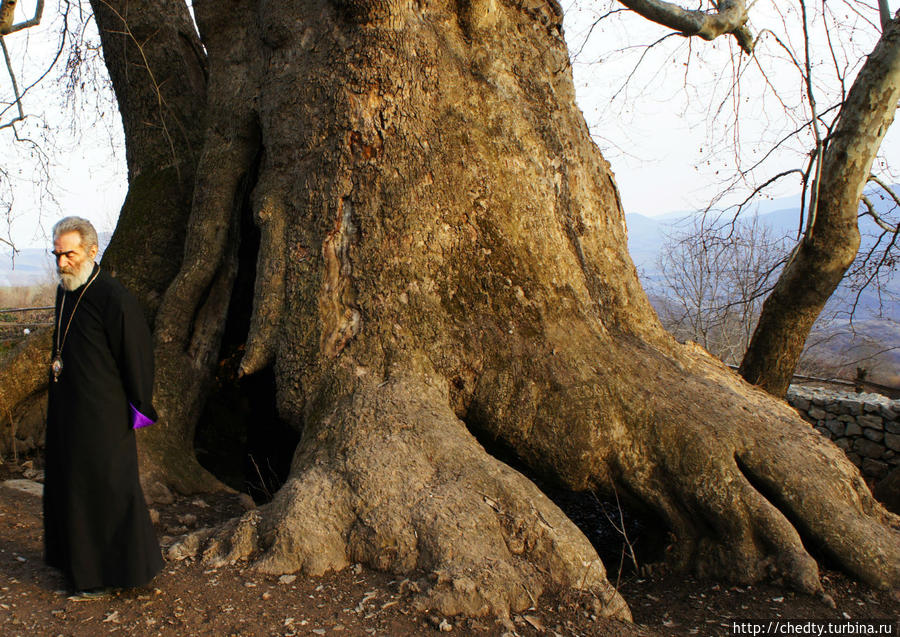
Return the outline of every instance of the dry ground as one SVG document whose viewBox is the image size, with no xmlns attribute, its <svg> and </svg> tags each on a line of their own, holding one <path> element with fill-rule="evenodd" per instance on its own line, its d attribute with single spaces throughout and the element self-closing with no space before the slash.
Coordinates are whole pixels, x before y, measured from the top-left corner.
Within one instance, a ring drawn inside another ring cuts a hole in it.
<svg viewBox="0 0 900 637">
<path fill-rule="evenodd" d="M 503 623 L 493 619 L 466 619 L 443 617 L 416 609 L 414 582 L 356 566 L 321 578 L 263 576 L 241 566 L 212 570 L 194 561 L 170 562 L 147 589 L 122 592 L 109 599 L 81 602 L 68 600 L 61 575 L 43 564 L 41 556 L 41 514 L 39 497 L 0 487 L 0 635 L 37 637 L 62 635 L 93 637 L 106 634 L 183 636 L 208 635 L 273 636 L 277 635 L 380 636 L 428 635 L 443 632 L 460 635 L 609 635 L 621 637 L 664 635 L 733 635 L 733 619 L 803 619 L 884 618 L 893 624 L 893 634 L 897 636 L 900 601 L 895 593 L 872 590 L 835 573 L 825 573 L 825 585 L 837 604 L 834 610 L 817 600 L 767 585 L 739 587 L 663 574 L 625 576 L 619 585 L 634 614 L 635 625 L 597 621 L 589 599 L 543 599 L 538 606 Z M 186 498 L 159 509 L 158 532 L 164 544 L 189 529 L 209 525 L 242 512 L 241 504 L 232 497 Z M 23 477 L 21 467 L 0 465 L 0 479 Z"/>
</svg>

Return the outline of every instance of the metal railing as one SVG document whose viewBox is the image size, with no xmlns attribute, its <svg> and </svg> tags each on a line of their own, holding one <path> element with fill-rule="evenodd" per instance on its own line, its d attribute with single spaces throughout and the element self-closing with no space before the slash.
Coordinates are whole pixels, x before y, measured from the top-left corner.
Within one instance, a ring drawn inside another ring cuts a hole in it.
<svg viewBox="0 0 900 637">
<path fill-rule="evenodd" d="M 0 338 L 8 339 L 22 336 L 22 330 L 34 328 L 47 327 L 54 325 L 52 320 L 18 320 L 14 321 L 0 321 Z M 0 316 L 11 314 L 17 314 L 32 312 L 45 312 L 54 310 L 54 306 L 35 306 L 30 307 L 0 308 Z"/>
<path fill-rule="evenodd" d="M 25 312 L 32 311 L 51 310 L 55 309 L 55 306 L 41 306 L 37 307 L 15 308 L 0 309 L 0 314 L 10 313 Z"/>
</svg>

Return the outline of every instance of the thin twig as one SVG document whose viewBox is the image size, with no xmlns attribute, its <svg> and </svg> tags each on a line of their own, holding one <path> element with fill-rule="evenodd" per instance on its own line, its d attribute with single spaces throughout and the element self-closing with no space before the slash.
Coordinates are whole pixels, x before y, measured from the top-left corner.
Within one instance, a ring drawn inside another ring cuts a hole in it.
<svg viewBox="0 0 900 637">
<path fill-rule="evenodd" d="M 0 36 L 0 42 L 8 71 L 13 86 L 15 98 L 15 103 L 18 109 L 18 116 L 6 123 L 0 126 L 0 129 L 9 127 L 13 127 L 15 123 L 24 120 L 25 116 L 23 110 L 17 80 L 11 64 L 11 59 L 3 36 Z"/>
<path fill-rule="evenodd" d="M 814 160 L 816 169 L 813 181 L 809 207 L 807 215 L 807 224 L 806 237 L 811 239 L 817 214 L 823 160 L 824 156 L 824 142 L 819 129 L 819 120 L 816 110 L 815 94 L 813 88 L 810 55 L 810 37 L 808 29 L 808 20 L 805 0 L 801 0 L 800 3 L 802 15 L 805 58 L 804 62 L 805 70 L 804 76 L 811 115 L 812 125 L 816 146 Z"/>
<path fill-rule="evenodd" d="M 21 23 L 12 26 L 2 35 L 5 35 L 16 32 L 20 30 L 34 26 L 40 23 L 44 6 L 44 0 L 37 0 L 35 11 L 35 16 L 31 19 Z"/>
<path fill-rule="evenodd" d="M 256 471 L 260 481 L 261 489 L 265 495 L 267 500 L 271 500 L 273 496 L 269 490 L 258 466 L 252 454 L 247 454 L 254 467 Z"/>
</svg>

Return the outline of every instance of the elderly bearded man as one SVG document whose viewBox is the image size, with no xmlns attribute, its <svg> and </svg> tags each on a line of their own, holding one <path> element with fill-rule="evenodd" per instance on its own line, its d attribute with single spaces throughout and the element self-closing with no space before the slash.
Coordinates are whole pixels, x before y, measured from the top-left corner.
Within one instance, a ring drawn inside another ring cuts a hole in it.
<svg viewBox="0 0 900 637">
<path fill-rule="evenodd" d="M 67 216 L 53 227 L 54 251 L 60 283 L 57 294 L 47 418 L 44 505 L 45 561 L 63 572 L 79 600 L 101 597 L 112 587 L 133 587 L 147 584 L 164 565 L 139 482 L 134 429 L 154 422 L 157 416 L 151 403 L 153 380 L 153 353 L 150 333 L 136 298 L 94 261 L 98 251 L 97 233 L 88 220 Z"/>
</svg>

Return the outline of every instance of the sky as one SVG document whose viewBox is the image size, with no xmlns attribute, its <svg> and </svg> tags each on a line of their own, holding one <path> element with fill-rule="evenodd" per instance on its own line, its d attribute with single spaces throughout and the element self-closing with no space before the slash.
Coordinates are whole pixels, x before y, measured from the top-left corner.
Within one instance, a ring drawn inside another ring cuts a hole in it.
<svg viewBox="0 0 900 637">
<path fill-rule="evenodd" d="M 711 42 L 681 37 L 628 11 L 602 18 L 619 4 L 602 0 L 564 0 L 566 37 L 573 60 L 573 74 L 579 103 L 596 142 L 611 165 L 627 212 L 655 216 L 674 211 L 702 209 L 720 192 L 739 168 L 745 168 L 760 159 L 777 141 L 806 122 L 807 101 L 801 76 L 787 58 L 779 41 L 789 46 L 801 60 L 803 25 L 797 2 L 759 1 L 751 4 L 750 29 L 758 38 L 753 58 L 737 53 L 734 38 L 724 37 Z M 841 86 L 835 66 L 847 77 L 844 84 L 848 88 L 865 55 L 871 51 L 880 34 L 876 4 L 829 0 L 829 15 L 809 14 L 811 72 L 819 112 L 838 101 Z M 747 192 L 776 173 L 801 166 L 808 151 L 815 146 L 812 136 L 802 134 L 798 142 L 774 154 L 746 181 L 740 192 L 723 200 L 723 206 L 743 199 Z M 894 124 L 888 131 L 873 171 L 900 165 L 900 125 Z M 799 179 L 790 179 L 766 191 L 770 199 L 795 194 L 801 190 Z M 739 89 L 733 90 L 734 59 L 743 64 Z M 832 27 L 831 48 L 825 26 L 840 22 L 843 42 Z M 889 183 L 900 183 L 900 174 L 881 172 Z M 666 38 L 651 50 L 641 46 Z M 740 148 L 741 161 L 735 160 L 735 144 Z M 737 109 L 740 125 L 733 126 Z"/>
<path fill-rule="evenodd" d="M 734 148 L 739 140 L 743 165 L 762 155 L 785 131 L 797 126 L 805 104 L 800 80 L 770 36 L 761 40 L 754 62 L 746 66 L 740 91 L 732 90 L 734 43 L 726 38 L 710 43 L 673 36 L 651 49 L 641 47 L 670 33 L 665 29 L 622 11 L 597 22 L 608 6 L 603 0 L 563 0 L 566 38 L 573 56 L 572 69 L 579 104 L 596 142 L 612 165 L 626 211 L 650 216 L 705 207 L 740 166 Z M 45 245 L 48 227 L 60 217 L 71 213 L 90 218 L 101 231 L 112 230 L 127 189 L 121 126 L 108 90 L 97 90 L 98 82 L 89 77 L 66 74 L 65 59 L 23 98 L 27 120 L 16 125 L 19 136 L 36 142 L 16 142 L 9 127 L 0 130 L 0 201 L 12 201 L 9 223 L 0 223 L 0 237 L 24 248 Z M 5 37 L 20 86 L 34 82 L 52 58 L 62 22 L 52 1 L 40 25 Z M 779 152 L 724 204 L 744 197 L 748 187 L 781 170 L 798 166 L 811 142 L 809 136 L 798 145 Z M 873 7 L 871 17 L 863 11 L 845 18 L 853 44 L 847 58 L 870 49 L 879 33 L 869 22 L 878 19 Z M 821 103 L 826 104 L 835 84 L 828 85 L 830 57 L 814 46 L 812 55 Z M 798 17 L 771 12 L 757 2 L 752 25 L 757 33 L 778 26 Z M 900 167 L 900 125 L 893 125 L 882 146 L 888 162 Z M 4 69 L 0 69 L 0 102 L 12 103 L 12 87 Z M 795 179 L 767 192 L 772 198 L 798 192 L 800 186 Z M 33 13 L 34 0 L 21 0 L 18 7 L 17 22 Z M 0 127 L 16 112 L 9 107 L 0 117 Z M 732 126 L 734 108 L 740 108 L 740 127 Z M 81 56 L 97 55 L 88 47 L 81 47 Z M 778 97 L 767 86 L 777 88 Z"/>
</svg>

